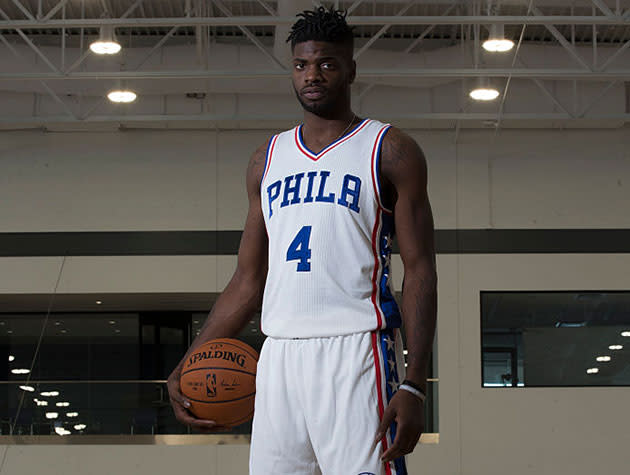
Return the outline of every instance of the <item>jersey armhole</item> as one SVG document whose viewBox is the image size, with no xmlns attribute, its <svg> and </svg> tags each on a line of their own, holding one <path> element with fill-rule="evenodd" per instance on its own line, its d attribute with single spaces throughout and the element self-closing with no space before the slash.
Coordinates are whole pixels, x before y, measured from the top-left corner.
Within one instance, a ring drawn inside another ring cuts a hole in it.
<svg viewBox="0 0 630 475">
<path fill-rule="evenodd" d="M 371 165 L 372 163 L 372 174 L 374 189 L 378 205 L 385 212 L 392 215 L 394 211 L 384 206 L 382 199 L 382 190 L 380 176 L 380 161 L 382 145 L 383 140 L 386 133 L 391 127 L 391 124 L 386 124 L 379 130 L 373 147 Z"/>
<path fill-rule="evenodd" d="M 260 182 L 260 187 L 262 191 L 262 185 L 265 178 L 270 167 L 272 155 L 276 140 L 279 135 L 273 135 L 269 140 L 266 152 L 265 165 L 262 176 Z"/>
</svg>

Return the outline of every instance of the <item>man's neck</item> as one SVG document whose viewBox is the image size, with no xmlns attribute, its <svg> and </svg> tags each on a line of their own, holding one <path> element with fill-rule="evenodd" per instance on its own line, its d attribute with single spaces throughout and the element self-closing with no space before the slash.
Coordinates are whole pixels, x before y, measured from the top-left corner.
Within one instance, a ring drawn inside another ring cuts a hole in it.
<svg viewBox="0 0 630 475">
<path fill-rule="evenodd" d="M 330 118 L 325 118 L 305 111 L 304 116 L 304 126 L 302 132 L 305 140 L 311 140 L 316 142 L 325 141 L 329 139 L 334 140 L 334 138 L 343 134 L 345 130 L 350 128 L 354 122 L 358 119 L 351 109 L 348 109 Z"/>
</svg>

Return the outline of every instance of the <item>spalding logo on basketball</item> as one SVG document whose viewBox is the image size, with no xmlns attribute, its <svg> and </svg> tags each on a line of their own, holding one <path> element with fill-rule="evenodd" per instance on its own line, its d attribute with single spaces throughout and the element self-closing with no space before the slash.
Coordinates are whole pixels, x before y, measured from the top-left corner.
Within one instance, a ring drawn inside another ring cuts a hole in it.
<svg viewBox="0 0 630 475">
<path fill-rule="evenodd" d="M 190 411 L 198 418 L 215 421 L 218 425 L 229 426 L 236 426 L 253 418 L 256 368 L 259 354 L 252 348 L 239 340 L 228 338 L 220 338 L 202 344 L 191 353 L 182 370 L 180 381 L 181 392 L 191 403 Z"/>
</svg>

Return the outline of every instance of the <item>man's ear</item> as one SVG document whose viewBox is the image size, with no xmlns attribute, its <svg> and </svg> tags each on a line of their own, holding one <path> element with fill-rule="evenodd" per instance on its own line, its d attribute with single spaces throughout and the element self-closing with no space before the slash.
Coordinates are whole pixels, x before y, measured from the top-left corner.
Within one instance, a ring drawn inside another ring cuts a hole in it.
<svg viewBox="0 0 630 475">
<path fill-rule="evenodd" d="M 350 75 L 350 83 L 351 85 L 354 81 L 356 77 L 356 61 L 352 59 L 352 63 Z"/>
</svg>

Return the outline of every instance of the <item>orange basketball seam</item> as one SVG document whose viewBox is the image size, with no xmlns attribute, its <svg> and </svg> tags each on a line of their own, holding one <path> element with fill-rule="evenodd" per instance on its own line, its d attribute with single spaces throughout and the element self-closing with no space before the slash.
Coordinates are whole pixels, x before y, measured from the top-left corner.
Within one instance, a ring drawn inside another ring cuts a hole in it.
<svg viewBox="0 0 630 475">
<path fill-rule="evenodd" d="M 180 378 L 187 374 L 195 371 L 208 369 L 221 370 L 225 370 L 228 372 L 237 372 L 247 374 L 252 376 L 256 376 L 256 373 L 249 372 L 247 371 L 241 370 L 227 366 L 228 367 L 196 367 L 187 371 L 181 373 Z"/>
<path fill-rule="evenodd" d="M 186 398 L 189 399 L 189 400 L 205 404 L 220 404 L 237 401 L 250 397 L 256 394 L 253 392 L 241 397 L 233 399 L 227 400 L 212 401 L 208 401 L 200 400 L 189 397 Z"/>
<path fill-rule="evenodd" d="M 229 345 L 240 349 L 245 352 L 251 356 L 257 361 L 258 361 L 259 356 L 260 355 L 251 353 L 248 349 L 245 348 L 230 342 L 220 342 L 222 340 L 226 340 L 226 339 L 214 339 L 216 340 L 211 340 L 202 344 L 197 347 L 196 346 L 196 350 L 205 345 L 212 344 L 220 344 Z M 250 346 L 248 344 L 240 341 L 241 340 L 233 339 L 228 339 L 231 340 L 236 341 L 244 345 Z M 217 342 L 217 340 L 219 340 L 219 342 Z"/>
</svg>

